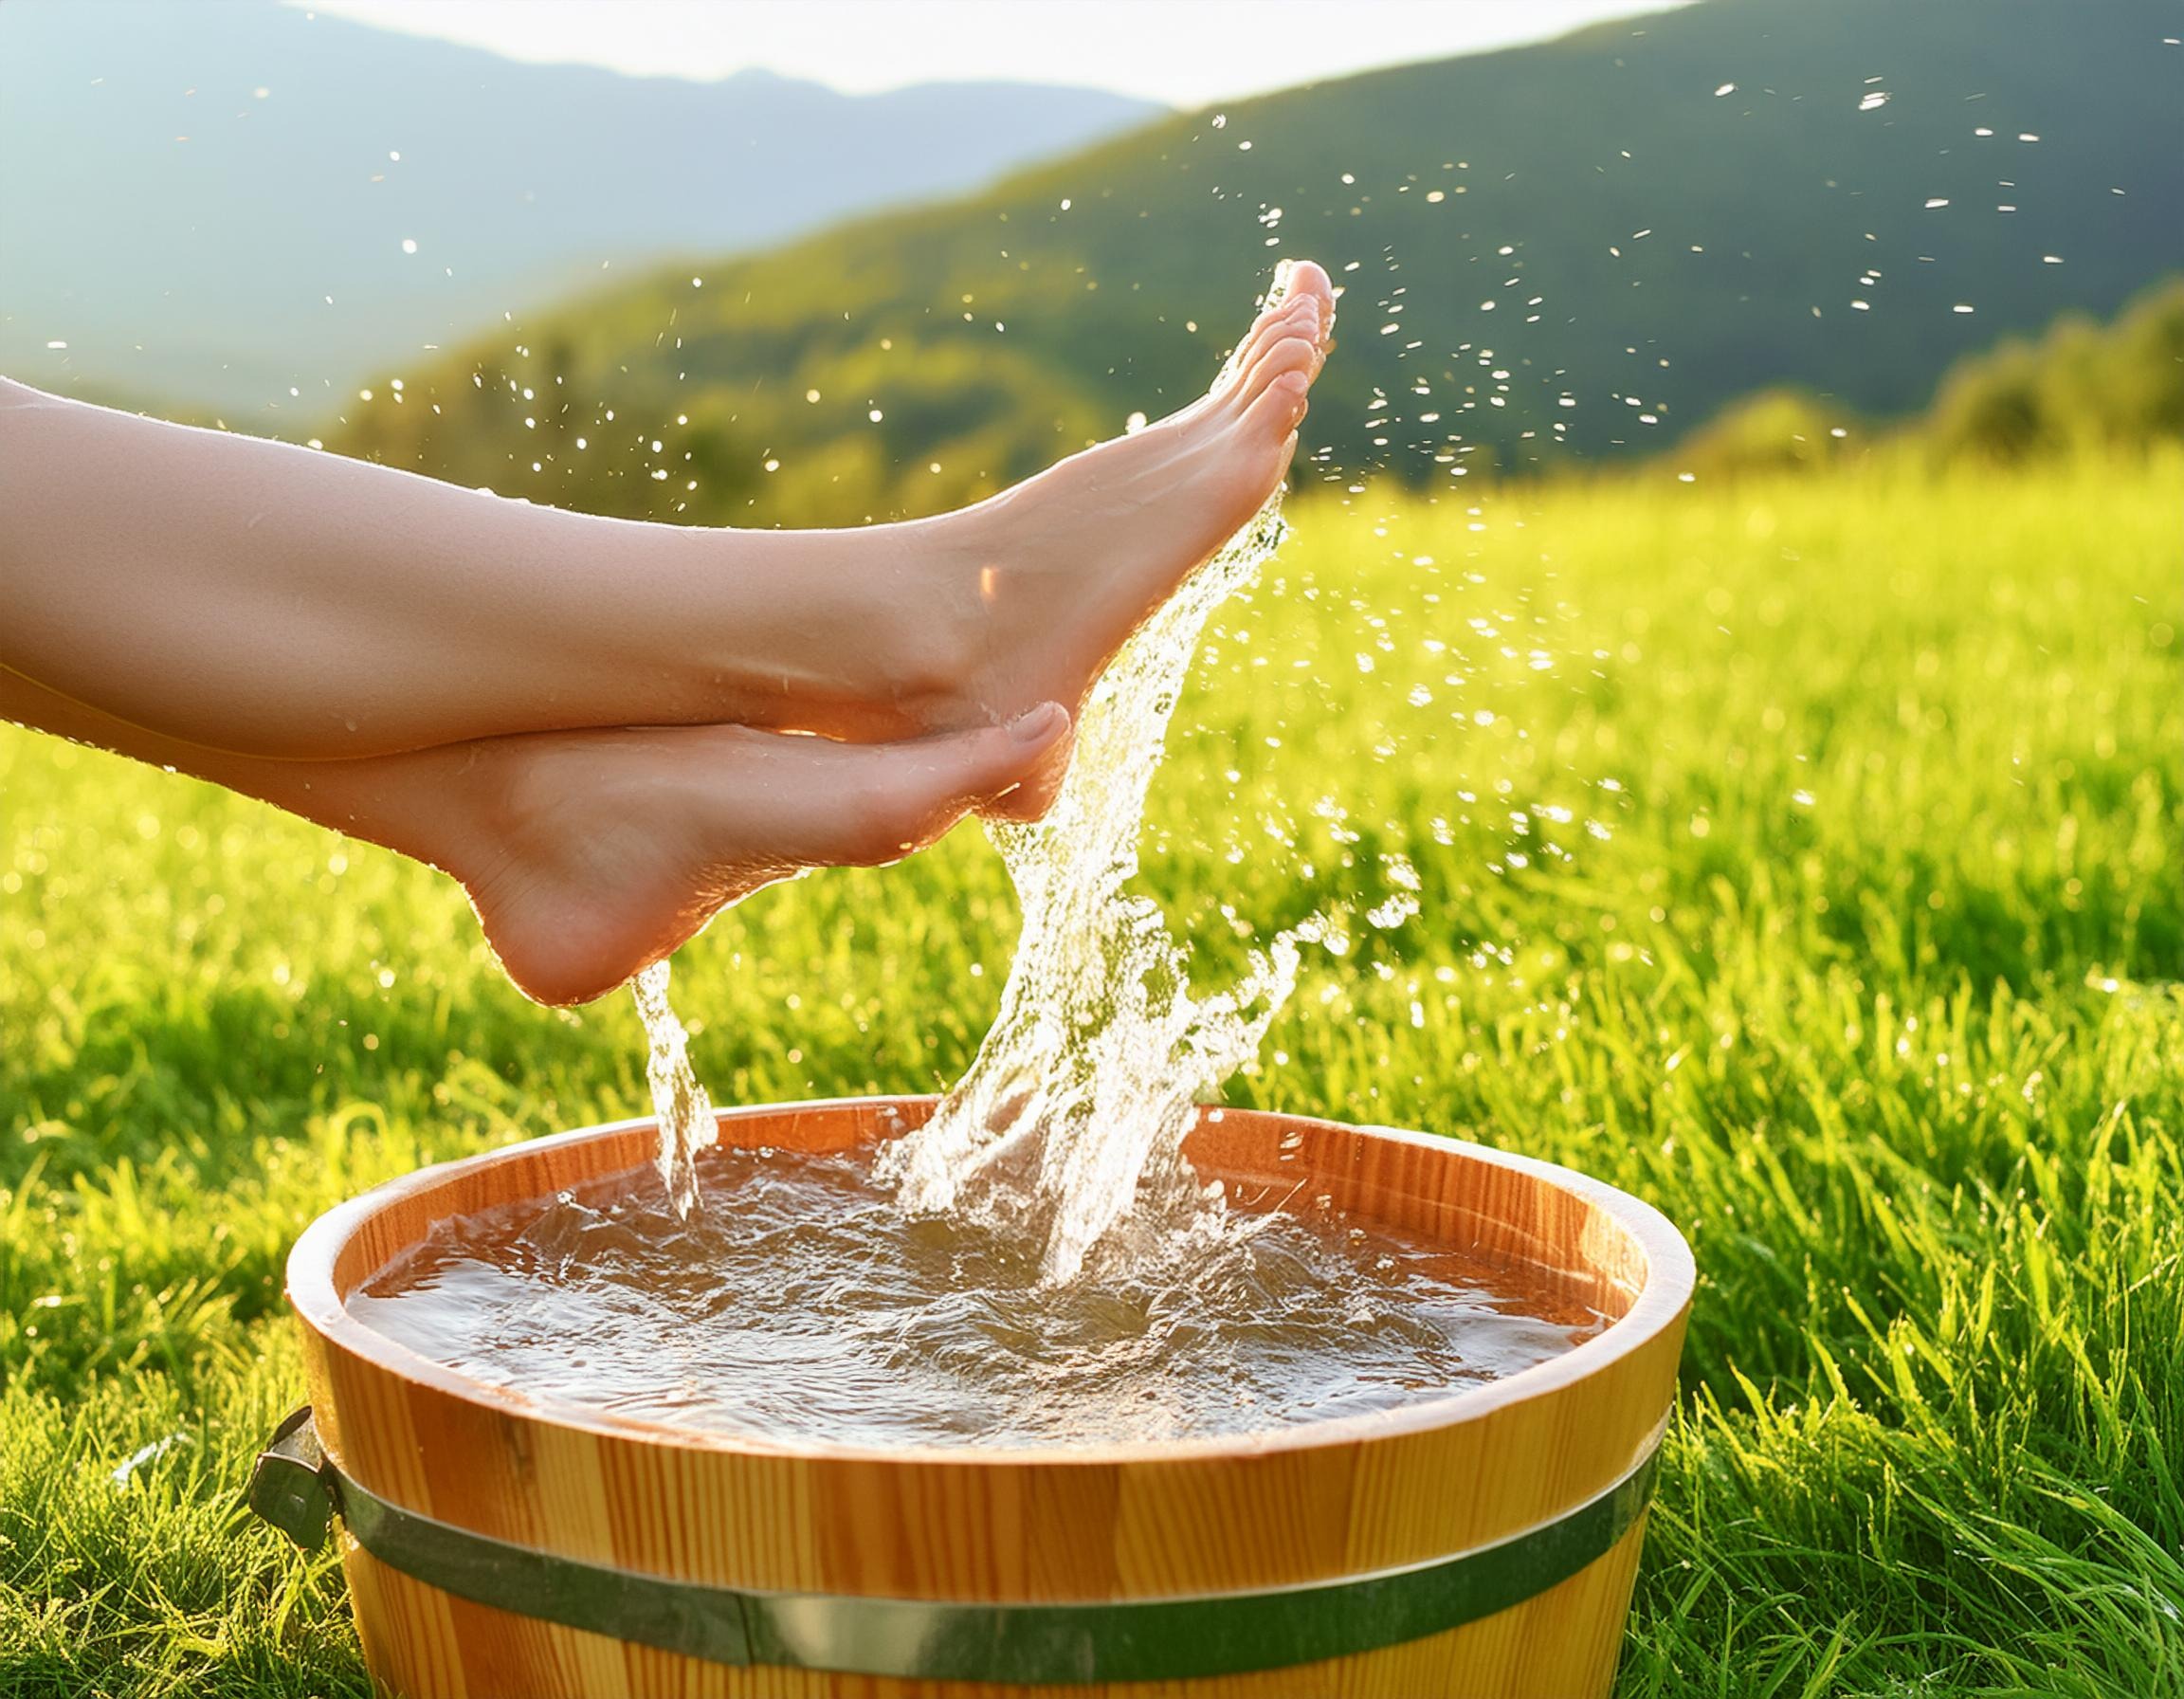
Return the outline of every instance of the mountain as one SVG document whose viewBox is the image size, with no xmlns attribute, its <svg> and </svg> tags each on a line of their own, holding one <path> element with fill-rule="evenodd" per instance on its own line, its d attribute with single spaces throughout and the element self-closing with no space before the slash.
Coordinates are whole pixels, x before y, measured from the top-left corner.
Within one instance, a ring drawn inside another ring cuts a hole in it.
<svg viewBox="0 0 2184 1699">
<path fill-rule="evenodd" d="M 1454 471 L 1664 448 L 1731 398 L 1765 384 L 1798 383 L 1868 415 L 1915 410 L 1958 356 L 2075 309 L 2102 315 L 2184 262 L 2184 17 L 2172 0 L 1704 0 L 1697 6 L 1523 47 L 1367 74 L 1166 119 L 951 204 L 864 219 L 755 258 L 668 273 L 519 318 L 343 410 L 331 442 L 477 484 L 622 512 L 804 521 L 927 510 L 975 494 L 1202 386 L 1279 253 L 1318 256 L 1345 286 L 1338 347 L 1305 431 L 1322 475 L 1349 479 L 1378 467 L 1445 484 Z"/>
<path fill-rule="evenodd" d="M 712 255 L 773 244 L 858 211 L 976 187 L 1003 170 L 1141 121 L 1160 108 L 1092 90 L 992 83 L 918 87 L 861 99 L 754 71 L 717 82 L 632 78 L 592 67 L 521 64 L 466 46 L 373 28 L 266 1 L 9 0 L 0 7 L 0 370 L 51 387 L 114 388 L 239 410 L 274 400 L 323 413 L 329 389 L 349 391 L 363 372 L 579 287 L 687 252 Z"/>
</svg>

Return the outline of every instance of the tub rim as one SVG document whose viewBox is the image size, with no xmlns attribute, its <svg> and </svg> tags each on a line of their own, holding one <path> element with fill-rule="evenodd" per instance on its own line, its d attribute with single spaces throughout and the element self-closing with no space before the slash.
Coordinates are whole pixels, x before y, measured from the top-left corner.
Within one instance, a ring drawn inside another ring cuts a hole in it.
<svg viewBox="0 0 2184 1699">
<path fill-rule="evenodd" d="M 860 1443 L 715 1431 L 628 1416 L 476 1380 L 384 1335 L 349 1312 L 333 1278 L 338 1256 L 364 1224 L 382 1210 L 466 1175 L 546 1150 L 657 1126 L 656 1116 L 633 1117 L 550 1134 L 427 1166 L 386 1181 L 324 1212 L 307 1226 L 285 1260 L 285 1294 L 300 1319 L 328 1344 L 389 1373 L 502 1416 L 646 1444 L 784 1459 L 975 1469 L 1063 1468 L 1208 1462 L 1401 1437 L 1475 1421 L 1589 1378 L 1642 1348 L 1686 1314 L 1696 1287 L 1696 1260 L 1681 1233 L 1657 1207 L 1568 1166 L 1451 1137 L 1376 1124 L 1340 1122 L 1285 1111 L 1204 1104 L 1198 1113 L 1297 1123 L 1408 1143 L 1513 1171 L 1576 1196 L 1612 1219 L 1639 1248 L 1646 1277 L 1629 1309 L 1597 1335 L 1543 1362 L 1461 1392 L 1381 1411 L 1240 1434 L 1154 1440 L 1025 1445 Z M 934 1094 L 886 1094 L 741 1105 L 715 1111 L 719 1123 L 790 1114 L 861 1112 L 937 1103 Z"/>
</svg>

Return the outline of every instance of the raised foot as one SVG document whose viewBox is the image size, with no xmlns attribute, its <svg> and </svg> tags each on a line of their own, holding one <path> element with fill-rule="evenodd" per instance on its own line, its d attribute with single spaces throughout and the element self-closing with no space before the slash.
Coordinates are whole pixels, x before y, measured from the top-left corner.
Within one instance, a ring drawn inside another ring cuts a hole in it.
<svg viewBox="0 0 2184 1699">
<path fill-rule="evenodd" d="M 586 1002 L 614 989 L 701 930 L 718 911 L 765 886 L 822 866 L 883 866 L 935 841 L 970 811 L 1029 819 L 1049 807 L 1062 772 L 1070 717 L 1050 702 L 1005 725 L 893 744 L 854 745 L 732 726 L 592 732 L 502 740 L 484 823 L 454 871 L 468 891 L 486 937 L 518 987 L 543 1004 Z"/>
<path fill-rule="evenodd" d="M 932 667 L 920 694 L 923 722 L 940 727 L 991 723 L 1045 700 L 1079 708 L 1107 664 L 1139 624 L 1264 505 L 1281 485 L 1293 455 L 1309 392 L 1332 346 L 1335 292 L 1325 270 L 1306 261 L 1289 270 L 1208 395 L 1147 428 L 1092 448 L 976 506 L 933 521 Z"/>
</svg>

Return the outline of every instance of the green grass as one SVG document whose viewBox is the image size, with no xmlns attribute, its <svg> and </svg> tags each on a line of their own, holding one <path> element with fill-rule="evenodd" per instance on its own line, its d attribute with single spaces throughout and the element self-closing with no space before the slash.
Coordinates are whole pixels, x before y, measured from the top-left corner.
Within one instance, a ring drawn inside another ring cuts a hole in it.
<svg viewBox="0 0 2184 1699">
<path fill-rule="evenodd" d="M 2184 1694 L 2184 997 L 2170 982 L 2184 945 L 2184 732 L 2175 583 L 2184 458 L 2139 466 L 1684 486 L 1666 480 L 1507 492 L 1462 505 L 1309 505 L 1265 588 L 1222 621 L 1158 786 L 1147 881 L 1191 926 L 1210 975 L 1259 930 L 1379 880 L 1378 857 L 1406 854 L 1424 883 L 1425 914 L 1320 959 L 1235 1099 L 1462 1133 L 1578 1165 L 1657 1201 L 1692 1237 L 1703 1277 L 1619 1691 L 1627 1695 Z M 533 1009 L 500 981 L 454 893 L 422 870 L 202 787 L 20 733 L 0 749 L 0 1684 L 6 1695 L 363 1694 L 338 1576 L 234 1513 L 246 1458 L 300 1387 L 278 1292 L 285 1246 L 327 1204 L 421 1162 L 641 1107 L 635 1022 L 619 999 L 573 1015 Z M 936 1086 L 968 1060 L 1005 970 L 1014 912 L 993 856 L 972 832 L 898 870 L 819 878 L 762 896 L 684 953 L 676 981 L 701 1069 L 721 1102 Z M 118 1489 L 115 1467 L 170 1435 L 183 1437 Z"/>
</svg>

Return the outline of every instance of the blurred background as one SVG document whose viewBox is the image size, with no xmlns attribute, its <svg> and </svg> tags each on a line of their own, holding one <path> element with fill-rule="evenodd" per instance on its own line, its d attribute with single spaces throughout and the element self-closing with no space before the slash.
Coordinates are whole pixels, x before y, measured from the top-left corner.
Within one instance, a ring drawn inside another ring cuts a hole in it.
<svg viewBox="0 0 2184 1699">
<path fill-rule="evenodd" d="M 1203 387 L 1281 253 L 1318 256 L 1344 285 L 1343 341 L 1306 431 L 1312 470 L 1343 484 L 1377 473 L 1419 488 L 1684 450 L 1692 465 L 1829 458 L 1915 428 L 1944 451 L 2015 454 L 2178 427 L 2184 298 L 2163 284 L 2184 267 L 2184 21 L 2167 0 L 1901 5 L 1898 0 L 1714 0 L 1635 15 L 1626 0 L 1499 6 L 1390 0 L 1300 4 L 831 0 L 806 4 L 549 1 L 11 0 L 0 16 L 0 367 L 30 383 L 173 416 L 309 441 L 545 502 L 710 522 L 851 522 L 959 504 Z"/>
</svg>

